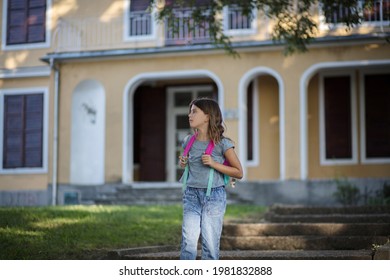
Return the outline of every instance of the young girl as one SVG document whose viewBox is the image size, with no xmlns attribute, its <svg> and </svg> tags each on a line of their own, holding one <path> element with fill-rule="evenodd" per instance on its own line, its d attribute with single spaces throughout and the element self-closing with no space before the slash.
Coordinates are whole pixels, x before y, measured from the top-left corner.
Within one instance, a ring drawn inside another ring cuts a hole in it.
<svg viewBox="0 0 390 280">
<path fill-rule="evenodd" d="M 201 98 L 191 101 L 189 108 L 189 119 L 190 127 L 194 129 L 196 138 L 191 147 L 188 158 L 180 157 L 179 165 L 184 168 L 188 164 L 188 178 L 181 178 L 182 182 L 186 180 L 185 190 L 183 196 L 183 217 L 181 250 L 180 259 L 196 259 L 199 235 L 201 235 L 202 245 L 202 259 L 219 259 L 219 255 L 220 239 L 222 231 L 223 219 L 226 207 L 226 197 L 224 175 L 225 174 L 231 177 L 241 179 L 243 175 L 241 164 L 235 152 L 233 143 L 222 134 L 225 132 L 221 111 L 217 102 L 208 98 Z M 211 155 L 205 154 L 206 149 L 211 139 L 215 146 Z M 214 168 L 210 194 L 207 193 L 208 184 L 210 173 L 210 168 Z M 183 142 L 183 149 L 187 145 L 191 137 L 186 137 Z M 224 165 L 225 158 L 229 163 L 229 165 Z"/>
</svg>

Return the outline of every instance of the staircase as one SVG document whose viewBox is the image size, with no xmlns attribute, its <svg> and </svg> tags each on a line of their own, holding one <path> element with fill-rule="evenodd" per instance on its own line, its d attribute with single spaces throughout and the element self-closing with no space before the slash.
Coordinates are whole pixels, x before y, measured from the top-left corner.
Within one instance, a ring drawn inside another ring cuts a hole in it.
<svg viewBox="0 0 390 280">
<path fill-rule="evenodd" d="M 272 206 L 265 216 L 265 221 L 261 223 L 225 223 L 221 243 L 221 248 L 226 254 L 225 258 L 230 258 L 226 252 L 235 253 L 240 252 L 245 259 L 341 259 L 372 259 L 373 251 L 373 246 L 386 244 L 390 236 L 390 207 L 345 207 L 341 208 L 282 206 Z"/>
<path fill-rule="evenodd" d="M 376 246 L 385 244 L 390 239 L 390 207 L 310 207 L 288 206 L 271 206 L 263 221 L 256 222 L 236 221 L 225 221 L 221 241 L 221 253 L 220 258 L 227 260 L 249 259 L 278 260 L 359 260 L 372 260 L 374 255 Z M 110 258 L 133 259 L 179 259 L 178 247 L 150 247 L 111 252 Z"/>
</svg>

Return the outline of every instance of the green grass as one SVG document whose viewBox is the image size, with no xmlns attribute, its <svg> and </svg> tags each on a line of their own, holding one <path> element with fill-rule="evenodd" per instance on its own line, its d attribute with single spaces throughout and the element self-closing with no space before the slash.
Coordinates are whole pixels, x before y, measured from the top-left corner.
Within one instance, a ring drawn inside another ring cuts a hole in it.
<svg viewBox="0 0 390 280">
<path fill-rule="evenodd" d="M 160 245 L 179 245 L 181 236 L 181 229 L 182 209 L 181 205 L 159 206 L 71 206 L 12 208 L 0 208 L 0 259 L 11 259 L 15 260 L 26 259 L 92 259 L 99 258 L 105 255 L 107 251 L 113 249 Z M 265 211 L 265 207 L 237 205 L 229 205 L 224 219 L 239 219 L 252 218 L 260 215 Z"/>
</svg>

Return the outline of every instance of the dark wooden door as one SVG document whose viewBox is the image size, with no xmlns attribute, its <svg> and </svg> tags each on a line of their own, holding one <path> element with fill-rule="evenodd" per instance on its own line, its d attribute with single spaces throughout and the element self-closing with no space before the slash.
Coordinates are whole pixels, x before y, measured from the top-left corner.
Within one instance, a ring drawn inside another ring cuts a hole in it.
<svg viewBox="0 0 390 280">
<path fill-rule="evenodd" d="M 135 104 L 138 108 L 139 114 L 139 123 L 137 124 L 139 128 L 139 158 L 140 170 L 139 168 L 140 181 L 166 181 L 166 157 L 166 106 L 166 97 L 164 88 L 160 88 L 142 87 L 137 93 L 139 95 Z"/>
</svg>

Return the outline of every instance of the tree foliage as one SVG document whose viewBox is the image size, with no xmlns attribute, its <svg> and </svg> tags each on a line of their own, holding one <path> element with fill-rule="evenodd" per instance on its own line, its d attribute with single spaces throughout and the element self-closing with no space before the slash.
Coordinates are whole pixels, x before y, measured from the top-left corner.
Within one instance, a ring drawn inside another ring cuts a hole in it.
<svg viewBox="0 0 390 280">
<path fill-rule="evenodd" d="M 177 20 L 174 10 L 183 7 L 191 8 L 192 16 L 189 20 L 188 27 L 194 29 L 207 25 L 211 41 L 216 47 L 225 49 L 229 54 L 238 55 L 232 45 L 231 38 L 224 33 L 222 20 L 220 16 L 223 12 L 224 6 L 236 5 L 241 8 L 243 16 L 251 16 L 253 10 L 261 11 L 263 15 L 275 23 L 271 34 L 274 41 L 284 43 L 285 47 L 285 53 L 290 54 L 307 51 L 307 46 L 315 37 L 318 30 L 318 24 L 312 16 L 314 11 L 320 6 L 326 18 L 331 18 L 334 13 L 338 13 L 341 7 L 343 10 L 342 16 L 338 18 L 338 23 L 343 24 L 348 29 L 360 24 L 362 19 L 362 12 L 358 7 L 358 0 L 239 0 L 165 0 L 164 5 L 162 0 L 150 0 L 152 6 L 157 12 L 156 20 L 161 21 L 166 20 L 170 23 L 168 27 L 175 32 L 179 32 L 175 28 L 175 20 Z M 365 1 L 365 7 L 371 6 L 374 0 Z"/>
</svg>

